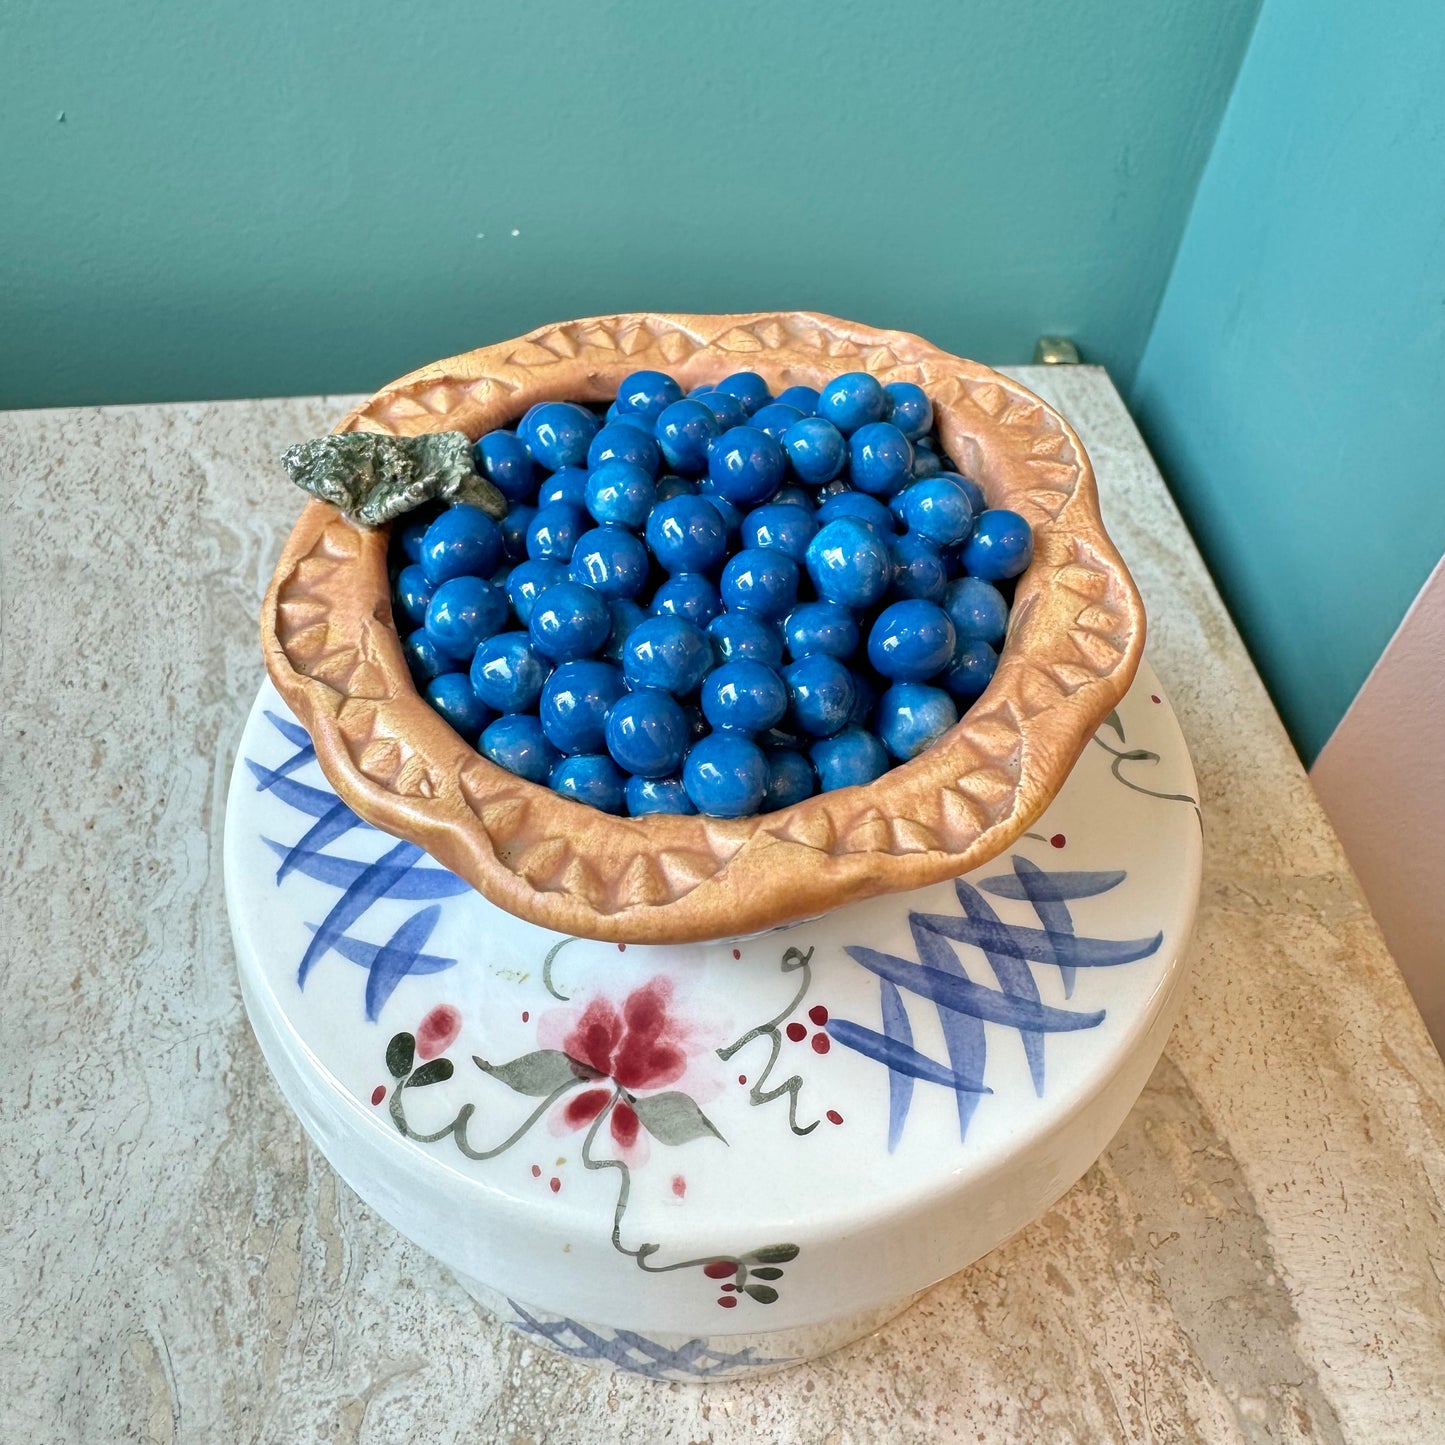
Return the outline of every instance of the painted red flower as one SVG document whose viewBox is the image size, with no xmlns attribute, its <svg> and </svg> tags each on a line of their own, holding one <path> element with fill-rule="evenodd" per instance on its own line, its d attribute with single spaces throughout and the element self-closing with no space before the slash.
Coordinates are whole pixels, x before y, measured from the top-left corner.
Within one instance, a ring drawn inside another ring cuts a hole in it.
<svg viewBox="0 0 1445 1445">
<path fill-rule="evenodd" d="M 426 1061 L 444 1052 L 457 1037 L 461 1026 L 461 1016 L 458 1009 L 448 1003 L 434 1007 L 423 1019 L 416 1029 L 416 1053 L 421 1060 Z"/>
</svg>

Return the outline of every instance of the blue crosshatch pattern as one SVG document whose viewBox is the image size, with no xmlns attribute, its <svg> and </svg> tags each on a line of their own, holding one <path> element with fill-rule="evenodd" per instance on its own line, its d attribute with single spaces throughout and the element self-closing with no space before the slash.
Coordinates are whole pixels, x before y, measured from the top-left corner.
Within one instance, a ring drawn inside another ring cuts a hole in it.
<svg viewBox="0 0 1445 1445">
<path fill-rule="evenodd" d="M 315 820 L 293 845 L 263 837 L 262 841 L 280 858 L 275 880 L 279 887 L 293 871 L 338 890 L 340 895 L 320 923 L 308 925 L 313 935 L 298 964 L 297 983 L 303 989 L 314 966 L 330 952 L 366 970 L 365 1017 L 374 1023 L 396 987 L 406 976 L 435 973 L 455 966 L 456 960 L 423 951 L 441 915 L 440 900 L 467 892 L 467 885 L 448 871 L 423 864 L 426 854 L 413 843 L 399 842 L 372 864 L 327 852 L 328 847 L 353 830 L 374 830 L 329 790 L 301 782 L 294 774 L 316 758 L 313 745 L 303 727 L 268 710 L 264 716 L 295 750 L 277 767 L 266 767 L 246 758 L 258 791 L 268 791 L 296 811 Z M 428 905 L 410 914 L 383 943 L 370 942 L 352 933 L 375 903 L 385 899 L 424 902 Z"/>
</svg>

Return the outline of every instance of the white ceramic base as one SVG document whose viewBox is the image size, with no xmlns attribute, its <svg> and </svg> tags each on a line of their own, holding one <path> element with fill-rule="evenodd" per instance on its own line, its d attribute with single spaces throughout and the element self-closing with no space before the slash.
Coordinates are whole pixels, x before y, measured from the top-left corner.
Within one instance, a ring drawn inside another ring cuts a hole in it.
<svg viewBox="0 0 1445 1445">
<path fill-rule="evenodd" d="M 330 793 L 300 728 L 267 684 L 247 724 L 225 823 L 227 893 L 247 1012 L 278 1083 L 318 1147 L 353 1188 L 401 1231 L 451 1267 L 475 1297 L 532 1336 L 575 1356 L 669 1379 L 716 1378 L 811 1358 L 867 1333 L 1040 1214 L 1092 1164 L 1137 1098 L 1168 1036 L 1198 895 L 1201 852 L 1193 773 L 1175 720 L 1147 666 L 1042 820 L 1008 853 L 959 881 L 849 906 L 820 919 L 733 943 L 626 948 L 549 934 L 495 908 L 416 849 L 365 826 Z"/>
</svg>

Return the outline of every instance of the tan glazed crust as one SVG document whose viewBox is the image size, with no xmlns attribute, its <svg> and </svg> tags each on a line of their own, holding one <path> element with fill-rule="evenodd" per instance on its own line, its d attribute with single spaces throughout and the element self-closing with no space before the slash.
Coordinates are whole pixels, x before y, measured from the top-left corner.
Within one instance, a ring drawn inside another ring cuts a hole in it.
<svg viewBox="0 0 1445 1445">
<path fill-rule="evenodd" d="M 1008 847 L 1052 800 L 1092 733 L 1122 698 L 1137 669 L 1145 633 L 1142 600 L 1100 521 L 1094 475 L 1078 437 L 1063 419 L 1024 387 L 980 365 L 948 355 L 917 337 L 804 312 L 726 316 L 636 314 L 567 322 L 426 367 L 386 387 L 337 428 L 408 434 L 450 429 L 472 435 L 513 423 L 534 401 L 609 399 L 624 376 L 643 368 L 667 371 L 686 389 L 742 369 L 757 370 L 775 391 L 856 370 L 922 385 L 932 398 L 943 444 L 963 472 L 982 485 L 990 504 L 1019 511 L 1034 526 L 1035 561 L 1019 581 L 1007 640 L 993 683 L 953 729 L 924 754 L 868 785 L 821 794 L 780 812 L 731 821 L 684 815 L 614 818 L 511 775 L 468 746 L 423 700 L 411 681 L 392 616 L 387 575 L 388 529 L 359 529 L 328 504 L 309 502 L 284 549 L 264 605 L 261 636 L 270 677 L 315 742 L 318 761 L 337 793 L 369 823 L 417 843 L 495 903 L 550 930 L 610 941 L 656 943 L 735 937 L 804 918 L 871 895 L 926 885 L 972 869 Z"/>
</svg>

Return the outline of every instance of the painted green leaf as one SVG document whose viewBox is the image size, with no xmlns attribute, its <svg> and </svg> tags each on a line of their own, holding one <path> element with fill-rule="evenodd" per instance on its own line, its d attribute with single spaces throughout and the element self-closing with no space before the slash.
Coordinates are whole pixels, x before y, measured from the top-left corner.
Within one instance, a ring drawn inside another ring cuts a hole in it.
<svg viewBox="0 0 1445 1445">
<path fill-rule="evenodd" d="M 655 1139 L 666 1145 L 679 1145 L 707 1135 L 722 1139 L 718 1131 L 689 1096 L 679 1091 L 670 1091 L 637 1098 L 633 1101 L 633 1107 L 641 1123 Z"/>
<path fill-rule="evenodd" d="M 404 1088 L 421 1087 L 444 1081 L 451 1078 L 453 1073 L 453 1066 L 450 1060 L 445 1058 L 437 1058 L 422 1066 L 405 1081 Z"/>
<path fill-rule="evenodd" d="M 356 522 L 369 527 L 379 526 L 430 500 L 471 503 L 497 519 L 505 515 L 507 505 L 500 491 L 475 471 L 470 439 L 462 432 L 448 431 L 408 437 L 362 432 L 329 435 L 297 444 L 286 451 L 281 460 L 291 480 L 308 493 L 335 506 Z"/>
<path fill-rule="evenodd" d="M 415 1057 L 415 1038 L 410 1032 L 402 1032 L 395 1035 L 389 1043 L 386 1054 L 386 1063 L 390 1073 L 396 1078 L 401 1078 L 410 1072 Z"/>
<path fill-rule="evenodd" d="M 775 1303 L 779 1296 L 777 1290 L 768 1285 L 754 1284 L 750 1283 L 744 1287 L 747 1294 L 757 1302 L 763 1304 Z"/>
<path fill-rule="evenodd" d="M 539 1050 L 521 1056 L 507 1063 L 493 1064 L 477 1056 L 473 1056 L 475 1065 L 520 1094 L 537 1097 L 544 1097 L 581 1077 L 567 1054 L 558 1050 Z"/>
<path fill-rule="evenodd" d="M 1126 741 L 1122 724 L 1117 709 L 1110 712 L 1104 721 L 1104 725 L 1113 728 L 1122 744 Z"/>
<path fill-rule="evenodd" d="M 785 1264 L 795 1259 L 799 1253 L 799 1247 L 794 1244 L 777 1244 L 763 1247 L 752 1252 L 747 1258 L 762 1264 Z"/>
<path fill-rule="evenodd" d="M 751 1273 L 755 1278 L 766 1280 L 775 1280 L 782 1277 L 784 1271 L 779 1268 L 770 1266 L 754 1268 Z"/>
</svg>

